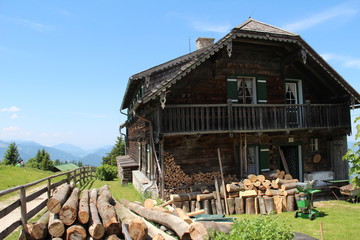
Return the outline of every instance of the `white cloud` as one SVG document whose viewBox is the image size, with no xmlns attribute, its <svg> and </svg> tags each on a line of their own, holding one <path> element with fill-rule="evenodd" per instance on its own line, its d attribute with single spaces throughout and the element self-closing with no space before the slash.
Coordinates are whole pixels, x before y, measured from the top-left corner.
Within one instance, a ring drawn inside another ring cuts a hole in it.
<svg viewBox="0 0 360 240">
<path fill-rule="evenodd" d="M 11 132 L 20 130 L 20 128 L 15 126 L 12 126 L 8 127 L 2 128 L 2 131 L 5 132 Z"/>
<path fill-rule="evenodd" d="M 33 21 L 27 19 L 17 18 L 11 18 L 1 15 L 0 14 L 0 19 L 3 19 L 10 22 L 33 29 L 40 32 L 45 31 L 52 29 L 53 28 L 49 25 L 48 25 L 41 23 Z"/>
<path fill-rule="evenodd" d="M 10 118 L 13 119 L 17 119 L 18 117 L 18 115 L 16 114 L 12 114 Z"/>
<path fill-rule="evenodd" d="M 15 106 L 11 106 L 13 107 L 5 108 L 1 109 L 1 112 L 16 112 L 20 111 L 20 108 L 19 108 Z"/>
<path fill-rule="evenodd" d="M 360 59 L 351 57 L 352 56 L 347 56 L 339 55 L 331 53 L 324 53 L 326 54 L 321 54 L 321 56 L 325 61 L 334 62 L 335 62 L 339 64 L 343 67 L 348 68 L 353 68 L 360 69 Z"/>
<path fill-rule="evenodd" d="M 317 25 L 334 18 L 339 17 L 347 17 L 355 15 L 359 12 L 358 8 L 352 6 L 346 5 L 338 5 L 333 8 L 325 10 L 326 11 L 321 12 L 302 20 L 292 23 L 286 25 L 281 28 L 294 32 L 304 30 L 312 27 Z"/>
<path fill-rule="evenodd" d="M 229 32 L 230 28 L 231 28 L 230 24 L 225 24 L 221 25 L 217 24 L 212 24 L 204 22 L 196 21 L 194 21 L 190 24 L 196 29 L 202 31 L 212 32 L 221 33 L 225 33 Z"/>
</svg>

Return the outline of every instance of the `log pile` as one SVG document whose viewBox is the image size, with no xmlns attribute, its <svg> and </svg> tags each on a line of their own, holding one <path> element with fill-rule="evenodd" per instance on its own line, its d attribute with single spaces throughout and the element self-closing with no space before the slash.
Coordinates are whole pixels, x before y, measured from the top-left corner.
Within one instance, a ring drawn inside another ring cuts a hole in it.
<svg viewBox="0 0 360 240">
<path fill-rule="evenodd" d="M 37 222 L 28 224 L 25 230 L 27 238 L 36 240 L 47 239 L 74 239 L 78 240 L 83 239 L 118 239 L 123 238 L 121 224 L 121 222 L 125 219 L 116 212 L 115 201 L 112 197 L 109 187 L 107 185 L 98 189 L 84 190 L 80 192 L 79 188 L 75 188 L 71 185 L 67 184 L 63 184 L 53 191 L 53 193 L 47 204 L 47 210 Z M 140 218 L 132 217 L 130 222 L 126 222 L 129 226 L 131 239 L 144 240 L 147 236 L 147 228 L 144 223 Z"/>
</svg>

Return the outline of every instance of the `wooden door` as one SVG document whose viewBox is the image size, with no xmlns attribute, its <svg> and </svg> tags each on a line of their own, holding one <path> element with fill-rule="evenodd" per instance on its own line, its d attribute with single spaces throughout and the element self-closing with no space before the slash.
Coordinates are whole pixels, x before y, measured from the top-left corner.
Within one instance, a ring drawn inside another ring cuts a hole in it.
<svg viewBox="0 0 360 240">
<path fill-rule="evenodd" d="M 285 159 L 289 169 L 290 174 L 294 177 L 293 178 L 299 179 L 300 175 L 299 152 L 299 147 L 295 145 L 296 146 L 281 146 L 281 148 L 283 151 Z"/>
</svg>

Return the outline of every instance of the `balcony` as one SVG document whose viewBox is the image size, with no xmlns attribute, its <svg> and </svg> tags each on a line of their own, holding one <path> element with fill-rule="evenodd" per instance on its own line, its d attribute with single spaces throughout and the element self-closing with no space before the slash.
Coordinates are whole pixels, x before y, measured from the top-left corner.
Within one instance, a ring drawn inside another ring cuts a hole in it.
<svg viewBox="0 0 360 240">
<path fill-rule="evenodd" d="M 349 107 L 344 104 L 293 104 L 289 105 L 285 104 L 230 104 L 202 105 L 167 105 L 164 110 L 161 130 L 165 135 L 182 134 L 213 133 L 250 132 L 287 131 L 306 129 L 337 128 L 350 128 L 350 114 Z"/>
</svg>

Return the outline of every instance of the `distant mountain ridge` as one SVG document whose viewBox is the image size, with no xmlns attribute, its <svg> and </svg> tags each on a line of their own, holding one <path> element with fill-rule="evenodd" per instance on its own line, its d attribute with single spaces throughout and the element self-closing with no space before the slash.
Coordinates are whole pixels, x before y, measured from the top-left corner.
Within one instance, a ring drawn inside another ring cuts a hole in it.
<svg viewBox="0 0 360 240">
<path fill-rule="evenodd" d="M 102 159 L 108 153 L 112 150 L 112 146 L 104 146 L 104 147 L 91 150 L 85 150 L 77 146 L 70 144 L 65 143 L 56 145 L 51 147 L 44 146 L 35 142 L 27 141 L 12 141 L 6 142 L 0 140 L 0 159 L 2 159 L 8 148 L 8 146 L 11 142 L 15 142 L 18 148 L 21 157 L 25 162 L 31 158 L 35 157 L 38 150 L 43 149 L 49 153 L 52 160 L 54 161 L 58 159 L 63 162 L 68 161 L 66 162 L 75 161 L 81 161 L 84 165 L 97 166 L 101 165 Z"/>
</svg>

